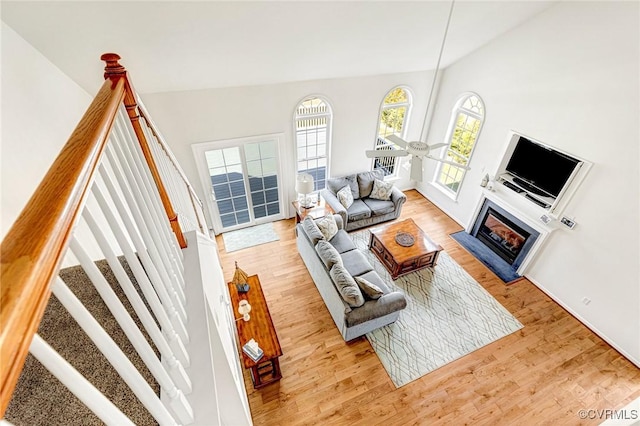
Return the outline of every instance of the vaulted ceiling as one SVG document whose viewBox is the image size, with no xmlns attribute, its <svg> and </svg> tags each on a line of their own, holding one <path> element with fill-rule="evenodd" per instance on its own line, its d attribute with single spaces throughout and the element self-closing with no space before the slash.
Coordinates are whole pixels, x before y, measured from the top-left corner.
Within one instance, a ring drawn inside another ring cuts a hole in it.
<svg viewBox="0 0 640 426">
<path fill-rule="evenodd" d="M 451 2 L 447 1 L 358 1 L 262 2 L 167 1 L 61 2 L 1 1 L 1 19 L 91 94 L 100 86 L 103 64 L 98 59 L 103 52 L 116 52 L 123 57 L 122 63 L 131 71 L 137 91 L 147 93 L 278 83 L 305 80 L 361 76 L 435 69 Z M 556 3 L 543 1 L 512 2 L 498 1 L 459 1 L 455 3 L 441 66 L 445 67 Z"/>
</svg>

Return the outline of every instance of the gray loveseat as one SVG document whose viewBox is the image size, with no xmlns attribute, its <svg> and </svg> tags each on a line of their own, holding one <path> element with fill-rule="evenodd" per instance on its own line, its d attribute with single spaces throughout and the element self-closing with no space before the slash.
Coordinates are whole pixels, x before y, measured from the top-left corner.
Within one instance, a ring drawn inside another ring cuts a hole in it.
<svg viewBox="0 0 640 426">
<path fill-rule="evenodd" d="M 321 195 L 336 213 L 343 218 L 345 231 L 350 231 L 382 222 L 399 218 L 402 206 L 406 199 L 405 194 L 397 188 L 393 187 L 390 200 L 378 200 L 369 197 L 372 191 L 375 178 L 383 181 L 383 173 L 379 169 L 335 178 L 328 178 L 327 183 L 327 189 L 321 190 Z M 353 204 L 347 209 L 341 204 L 337 196 L 338 191 L 348 185 L 350 187 L 354 200 Z"/>
<path fill-rule="evenodd" d="M 365 301 L 361 306 L 353 307 L 345 300 L 334 281 L 335 273 L 338 269 L 338 265 L 333 265 L 323 257 L 323 251 L 315 249 L 317 245 L 328 246 L 320 240 L 326 241 L 310 217 L 296 225 L 296 236 L 298 250 L 334 321 L 345 341 L 351 340 L 378 328 L 395 322 L 398 318 L 401 310 L 406 307 L 406 300 L 404 294 L 396 291 L 392 292 L 372 267 L 364 255 L 356 247 L 351 238 L 344 230 L 342 220 L 339 215 L 333 215 L 339 231 L 328 242 L 338 253 L 344 270 L 353 277 L 363 278 L 378 287 L 384 294 L 377 299 L 373 299 L 363 296 Z"/>
</svg>

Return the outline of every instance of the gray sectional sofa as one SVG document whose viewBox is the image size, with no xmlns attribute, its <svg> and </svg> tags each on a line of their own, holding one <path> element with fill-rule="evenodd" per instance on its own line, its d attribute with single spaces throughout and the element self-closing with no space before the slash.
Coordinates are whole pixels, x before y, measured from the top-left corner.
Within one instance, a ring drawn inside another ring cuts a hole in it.
<svg viewBox="0 0 640 426">
<path fill-rule="evenodd" d="M 356 247 L 351 238 L 343 228 L 341 215 L 333 215 L 339 231 L 326 243 L 320 241 L 327 241 L 309 216 L 295 227 L 298 250 L 334 321 L 346 342 L 397 320 L 401 310 L 407 306 L 404 294 L 396 291 L 391 291 L 383 280 L 374 270 L 364 255 Z M 367 296 L 368 292 L 358 292 L 351 289 L 345 293 L 345 289 L 339 290 L 341 274 L 361 278 L 374 285 L 380 292 L 374 295 L 375 299 Z M 353 306 L 363 302 L 362 306 Z"/>
<path fill-rule="evenodd" d="M 345 231 L 350 231 L 382 222 L 399 218 L 402 206 L 406 200 L 406 195 L 395 186 L 392 190 L 390 200 L 379 200 L 370 198 L 375 179 L 383 180 L 383 173 L 379 170 L 375 170 L 339 177 L 327 179 L 327 189 L 322 190 L 320 194 L 336 213 L 342 217 Z M 346 186 L 350 186 L 354 201 L 348 209 L 341 204 L 337 196 L 338 191 Z"/>
</svg>

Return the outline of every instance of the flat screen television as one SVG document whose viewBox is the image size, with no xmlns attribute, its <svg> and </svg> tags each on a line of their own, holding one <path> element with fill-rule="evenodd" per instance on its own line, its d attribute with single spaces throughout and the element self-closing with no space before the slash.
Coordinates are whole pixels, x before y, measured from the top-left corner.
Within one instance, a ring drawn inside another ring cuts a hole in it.
<svg viewBox="0 0 640 426">
<path fill-rule="evenodd" d="M 521 186 L 526 190 L 535 194 L 549 196 L 556 198 L 560 193 L 578 165 L 581 161 L 548 147 L 542 145 L 520 136 L 505 170 L 514 177 L 514 182 Z"/>
</svg>

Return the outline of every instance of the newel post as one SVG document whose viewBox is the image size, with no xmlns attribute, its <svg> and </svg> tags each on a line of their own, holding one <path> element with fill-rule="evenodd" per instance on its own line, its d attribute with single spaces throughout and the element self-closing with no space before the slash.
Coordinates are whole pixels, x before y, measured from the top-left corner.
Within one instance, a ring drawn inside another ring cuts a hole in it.
<svg viewBox="0 0 640 426">
<path fill-rule="evenodd" d="M 110 79 L 114 82 L 121 78 L 125 78 L 125 89 L 124 104 L 147 163 L 149 167 L 160 196 L 162 203 L 174 233 L 181 248 L 187 247 L 187 244 L 179 224 L 177 215 L 174 210 L 167 192 L 153 157 L 141 125 L 135 91 L 128 77 L 126 70 L 119 62 L 120 56 L 114 53 L 106 53 L 101 56 L 101 60 L 106 62 L 104 77 L 106 79 Z"/>
</svg>

